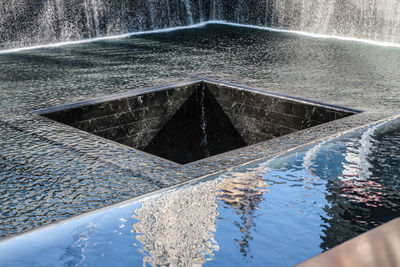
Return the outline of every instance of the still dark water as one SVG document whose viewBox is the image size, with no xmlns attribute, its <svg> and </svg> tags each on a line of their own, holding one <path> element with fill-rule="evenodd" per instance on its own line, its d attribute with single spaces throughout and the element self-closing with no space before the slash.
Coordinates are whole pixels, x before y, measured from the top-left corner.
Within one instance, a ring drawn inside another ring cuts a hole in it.
<svg viewBox="0 0 400 267">
<path fill-rule="evenodd" d="M 155 266 L 192 266 L 196 265 L 213 266 L 291 266 L 390 220 L 400 216 L 400 130 L 396 129 L 383 133 L 370 129 L 362 133 L 330 141 L 221 174 L 213 179 L 186 186 L 139 200 L 135 202 L 87 216 L 7 242 L 0 243 L 0 262 L 14 266 L 42 265 L 51 266 L 122 266 L 132 265 Z M 36 257 L 42 253 L 46 253 L 47 257 Z"/>
<path fill-rule="evenodd" d="M 220 25 L 208 25 L 202 28 L 183 30 L 166 33 L 150 34 L 116 40 L 6 54 L 0 55 L 0 238 L 31 229 L 148 192 L 160 188 L 128 171 L 78 152 L 70 148 L 24 132 L 10 126 L 6 122 L 10 114 L 21 116 L 28 110 L 100 96 L 201 77 L 207 77 L 239 83 L 278 92 L 320 100 L 330 103 L 380 112 L 395 111 L 400 105 L 400 50 L 344 41 L 315 39 L 302 36 Z M 289 196 L 285 188 L 296 188 L 293 194 L 302 196 L 306 179 L 314 179 L 313 173 L 304 173 L 298 159 L 283 169 L 276 168 L 269 174 L 262 174 L 262 184 L 267 184 L 266 192 L 260 194 L 256 204 L 249 202 L 250 207 L 243 207 L 246 211 L 222 208 L 231 200 L 218 202 L 218 214 L 223 218 L 224 211 L 232 213 L 230 227 L 238 231 L 242 228 L 249 233 L 249 237 L 235 237 L 237 255 L 250 260 L 252 250 L 247 251 L 246 242 L 266 242 L 256 238 L 261 234 L 252 232 L 253 227 L 238 225 L 253 224 L 252 219 L 239 218 L 248 216 L 258 218 L 258 205 L 268 205 L 275 212 L 279 212 L 283 196 Z M 300 210 L 309 210 L 316 219 L 312 225 L 328 224 L 335 218 L 351 218 L 352 210 L 357 208 L 349 201 L 350 207 L 334 204 L 336 199 L 346 196 L 363 194 L 362 190 L 353 188 L 364 182 L 347 182 L 351 193 L 331 194 L 328 188 L 341 189 L 334 181 L 328 179 L 333 177 L 321 176 L 316 183 L 310 182 L 315 194 L 306 201 Z M 398 163 L 397 152 L 393 152 L 391 140 L 398 140 L 396 133 L 393 137 L 375 139 L 384 144 L 374 149 L 382 148 L 383 157 L 373 157 L 369 161 L 374 167 L 368 181 L 378 177 L 394 179 Z M 331 226 L 345 231 L 342 237 L 332 237 L 328 231 L 323 242 L 317 237 L 318 248 L 312 251 L 318 252 L 382 222 L 376 219 L 363 221 L 354 228 L 348 219 L 343 219 L 340 224 Z M 384 200 L 392 203 L 370 208 L 380 219 L 391 210 L 396 212 L 395 197 L 391 194 Z M 272 188 L 277 188 L 276 202 L 261 201 L 274 196 Z M 314 212 L 314 203 L 322 206 L 320 215 Z M 282 222 L 290 215 L 271 216 Z M 386 190 L 397 190 L 395 180 L 393 186 L 385 185 Z M 221 248 L 215 258 L 216 263 L 225 250 Z M 292 172 L 294 181 L 284 177 Z M 297 204 L 294 197 L 290 205 Z M 283 182 L 267 182 L 276 179 Z"/>
</svg>

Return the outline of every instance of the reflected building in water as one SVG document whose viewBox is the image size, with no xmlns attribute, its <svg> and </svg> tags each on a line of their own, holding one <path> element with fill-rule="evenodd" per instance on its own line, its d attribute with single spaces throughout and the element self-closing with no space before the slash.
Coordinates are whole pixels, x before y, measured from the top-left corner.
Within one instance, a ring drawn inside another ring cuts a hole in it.
<svg viewBox="0 0 400 267">
<path fill-rule="evenodd" d="M 247 257 L 251 239 L 252 241 L 251 229 L 256 226 L 254 221 L 256 216 L 255 212 L 258 208 L 259 203 L 264 200 L 263 194 L 268 191 L 267 186 L 262 174 L 261 169 L 255 171 L 250 173 L 236 173 L 232 174 L 231 178 L 223 180 L 219 187 L 221 190 L 218 194 L 220 200 L 234 209 L 234 212 L 239 215 L 240 221 L 235 221 L 235 225 L 238 227 L 241 234 L 241 239 L 235 239 L 235 241 L 239 243 L 240 251 L 244 257 Z"/>
<path fill-rule="evenodd" d="M 238 226 L 241 238 L 237 240 L 242 254 L 247 257 L 249 243 L 252 239 L 251 234 L 251 228 L 255 226 L 254 220 L 256 216 L 254 212 L 258 209 L 258 205 L 263 199 L 263 195 L 267 190 L 267 186 L 260 169 L 250 173 L 236 173 L 230 174 L 221 179 L 204 182 L 179 190 L 169 192 L 159 197 L 150 199 L 142 202 L 142 206 L 136 210 L 133 217 L 139 221 L 132 225 L 132 233 L 136 234 L 135 238 L 141 243 L 141 251 L 144 255 L 143 260 L 144 267 L 147 263 L 153 266 L 200 266 L 205 262 L 213 259 L 215 252 L 219 250 L 219 246 L 214 237 L 218 215 L 218 200 L 231 207 L 241 220 L 234 223 Z"/>
<path fill-rule="evenodd" d="M 399 150 L 400 132 L 393 135 L 382 134 L 376 135 L 374 128 L 370 128 L 358 138 L 350 138 L 344 143 L 337 142 L 335 150 L 339 150 L 340 145 L 344 147 L 342 156 L 333 156 L 325 164 L 318 162 L 318 169 L 330 170 L 322 175 L 322 179 L 327 180 L 326 189 L 326 198 L 329 203 L 324 209 L 327 215 L 323 219 L 325 226 L 320 247 L 324 250 L 330 249 L 358 235 L 400 216 L 400 199 L 397 186 L 400 182 L 398 174 L 400 162 Z M 313 158 L 326 157 L 327 151 L 321 151 Z M 334 168 L 328 166 L 329 161 Z"/>
<path fill-rule="evenodd" d="M 148 263 L 152 266 L 200 266 L 205 262 L 213 259 L 215 251 L 219 251 L 219 247 L 214 238 L 214 234 L 216 230 L 216 222 L 218 214 L 217 210 L 218 206 L 217 201 L 218 184 L 221 180 L 213 180 L 188 187 L 183 190 L 177 190 L 169 192 L 159 197 L 150 199 L 142 202 L 142 206 L 136 210 L 133 216 L 138 222 L 132 225 L 132 233 L 138 233 L 135 237 L 141 244 L 141 251 L 144 255 L 143 260 L 143 267 Z"/>
</svg>

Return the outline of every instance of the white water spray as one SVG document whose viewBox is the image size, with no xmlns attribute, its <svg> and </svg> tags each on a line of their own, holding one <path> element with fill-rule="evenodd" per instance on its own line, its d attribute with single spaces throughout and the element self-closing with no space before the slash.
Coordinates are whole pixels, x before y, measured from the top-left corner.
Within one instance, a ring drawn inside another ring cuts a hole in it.
<svg viewBox="0 0 400 267">
<path fill-rule="evenodd" d="M 138 36 L 146 34 L 161 33 L 181 30 L 186 29 L 191 29 L 204 27 L 209 24 L 218 24 L 238 27 L 249 28 L 268 31 L 277 32 L 300 35 L 315 38 L 328 39 L 332 39 L 344 41 L 364 43 L 366 44 L 385 47 L 400 48 L 400 44 L 396 43 L 384 42 L 369 40 L 339 36 L 317 34 L 305 32 L 276 29 L 268 27 L 257 26 L 240 24 L 236 23 L 231 23 L 223 21 L 208 21 L 206 22 L 200 23 L 186 26 L 174 27 L 162 29 L 145 31 L 133 32 L 119 35 L 109 36 L 71 41 L 32 46 L 0 50 L 0 54 L 5 54 L 25 51 L 38 49 L 49 48 L 55 48 L 64 46 L 81 44 L 102 41 L 107 40 L 111 40 L 127 38 L 134 36 Z"/>
<path fill-rule="evenodd" d="M 151 0 L 144 1 L 134 0 L 117 0 L 113 1 L 99 0 L 0 0 L 0 47 L 7 48 L 19 47 L 54 42 L 60 42 L 107 35 L 116 35 L 127 32 L 146 30 L 151 30 L 197 23 L 212 20 L 224 20 L 235 23 L 242 23 L 285 30 L 292 32 L 305 32 L 327 36 L 343 36 L 349 39 L 360 39 L 378 42 L 400 43 L 400 1 L 396 0 L 265 0 L 250 1 L 240 0 L 235 1 L 227 0 Z"/>
<path fill-rule="evenodd" d="M 194 24 L 194 22 L 193 15 L 191 11 L 190 0 L 183 0 L 186 8 L 187 15 L 188 21 L 189 19 L 189 24 Z"/>
</svg>

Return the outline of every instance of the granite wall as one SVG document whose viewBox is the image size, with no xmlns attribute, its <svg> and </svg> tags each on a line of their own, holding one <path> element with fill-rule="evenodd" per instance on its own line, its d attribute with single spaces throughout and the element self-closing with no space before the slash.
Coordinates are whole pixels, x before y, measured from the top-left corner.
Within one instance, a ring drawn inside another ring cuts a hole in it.
<svg viewBox="0 0 400 267">
<path fill-rule="evenodd" d="M 45 115 L 46 117 L 96 135 L 142 150 L 158 132 L 170 119 L 196 89 L 197 86 L 181 87 L 129 97 L 105 101 L 101 103 L 93 104 L 88 104 L 81 107 L 70 108 Z"/>
<path fill-rule="evenodd" d="M 347 116 L 350 114 L 343 110 L 316 105 L 307 102 L 297 101 L 282 97 L 274 97 L 269 95 L 227 86 L 216 83 L 206 83 L 207 87 L 221 106 L 245 141 L 249 145 L 294 132 Z"/>
<path fill-rule="evenodd" d="M 88 132 L 181 164 L 184 164 L 214 155 L 271 139 L 354 114 L 354 112 L 339 108 L 281 96 L 274 95 L 248 88 L 235 87 L 224 83 L 208 81 L 199 81 L 184 86 L 170 87 L 163 89 L 149 90 L 138 95 L 127 95 L 117 96 L 69 105 L 56 111 L 44 114 L 48 118 Z"/>
</svg>

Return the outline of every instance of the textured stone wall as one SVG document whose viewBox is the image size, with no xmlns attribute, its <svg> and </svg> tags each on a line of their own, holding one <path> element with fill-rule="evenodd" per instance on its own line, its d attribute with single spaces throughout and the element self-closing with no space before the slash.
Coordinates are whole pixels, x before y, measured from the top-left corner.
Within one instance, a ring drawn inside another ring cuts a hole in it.
<svg viewBox="0 0 400 267">
<path fill-rule="evenodd" d="M 143 149 L 148 143 L 169 120 L 194 91 L 196 87 L 181 87 L 168 90 L 160 91 L 132 97 L 118 99 L 97 104 L 64 110 L 45 115 L 46 117 L 71 126 L 126 145 L 140 149 Z"/>
<path fill-rule="evenodd" d="M 157 156 L 168 159 L 181 164 L 185 164 L 225 152 L 243 147 L 247 145 L 219 104 L 203 83 L 199 83 L 196 90 L 182 106 L 177 111 L 170 120 L 157 134 L 145 148 L 144 151 Z"/>
<path fill-rule="evenodd" d="M 89 101 L 85 103 L 72 104 L 61 110 L 46 114 L 46 117 L 88 132 L 138 149 L 178 163 L 184 164 L 291 133 L 353 114 L 344 110 L 296 100 L 286 97 L 281 97 L 259 92 L 255 90 L 235 87 L 222 83 L 206 81 L 165 89 L 150 90 L 147 94 L 142 94 L 133 96 L 125 95 L 106 99 Z"/>
<path fill-rule="evenodd" d="M 297 102 L 289 99 L 273 97 L 266 95 L 212 83 L 207 83 L 207 87 L 212 93 L 245 141 L 249 145 L 294 132 L 347 116 L 350 114 L 348 113 L 335 109 L 331 109 L 303 102 Z"/>
</svg>

